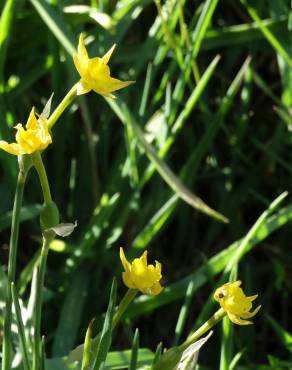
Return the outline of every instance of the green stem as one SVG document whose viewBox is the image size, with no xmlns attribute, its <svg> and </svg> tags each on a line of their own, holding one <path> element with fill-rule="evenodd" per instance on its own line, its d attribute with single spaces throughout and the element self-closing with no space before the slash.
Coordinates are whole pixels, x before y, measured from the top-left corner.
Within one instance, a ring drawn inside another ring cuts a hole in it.
<svg viewBox="0 0 292 370">
<path fill-rule="evenodd" d="M 197 330 L 189 337 L 187 338 L 185 342 L 181 344 L 178 348 L 183 351 L 190 345 L 197 341 L 197 340 L 214 326 L 220 321 L 221 321 L 226 314 L 226 312 L 221 308 L 217 311 L 216 311 L 214 315 L 208 320 Z"/>
<path fill-rule="evenodd" d="M 38 151 L 32 154 L 32 160 L 35 167 L 38 173 L 43 193 L 44 198 L 44 202 L 46 205 L 51 203 L 52 199 L 48 180 L 45 168 L 42 159 L 41 155 L 39 151 Z"/>
<path fill-rule="evenodd" d="M 24 188 L 27 175 L 29 169 L 20 168 L 18 176 L 15 196 L 13 210 L 10 242 L 9 249 L 8 274 L 7 273 L 8 280 L 7 284 L 6 303 L 6 313 L 4 321 L 4 334 L 2 352 L 2 370 L 11 370 L 11 357 L 12 345 L 11 330 L 12 312 L 12 308 L 11 283 L 15 281 L 16 260 L 19 230 L 20 216 L 20 212 L 22 203 L 23 195 Z"/>
<path fill-rule="evenodd" d="M 67 107 L 72 103 L 77 96 L 77 86 L 79 82 L 78 83 L 74 85 L 66 95 L 61 102 L 54 111 L 51 115 L 48 120 L 48 126 L 50 130 L 62 114 Z"/>
<path fill-rule="evenodd" d="M 127 293 L 124 296 L 119 305 L 117 310 L 114 315 L 113 322 L 113 329 L 115 328 L 119 321 L 121 317 L 124 313 L 128 306 L 132 301 L 135 297 L 138 291 L 137 289 L 128 289 Z"/>
<path fill-rule="evenodd" d="M 53 238 L 51 235 L 43 235 L 43 241 L 40 258 L 40 262 L 37 273 L 36 292 L 35 304 L 34 308 L 33 319 L 34 328 L 33 347 L 33 363 L 32 370 L 39 370 L 41 362 L 42 354 L 42 347 L 41 332 L 40 334 L 41 328 L 41 320 L 42 298 L 42 293 L 43 289 L 46 266 L 47 257 L 50 243 Z"/>
</svg>

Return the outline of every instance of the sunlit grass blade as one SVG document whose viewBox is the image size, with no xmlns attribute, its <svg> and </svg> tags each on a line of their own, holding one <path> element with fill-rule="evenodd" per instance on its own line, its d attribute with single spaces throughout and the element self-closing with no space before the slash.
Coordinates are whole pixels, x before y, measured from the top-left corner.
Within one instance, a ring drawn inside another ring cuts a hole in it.
<svg viewBox="0 0 292 370">
<path fill-rule="evenodd" d="M 94 322 L 93 319 L 90 323 L 86 332 L 86 336 L 85 337 L 83 354 L 82 359 L 82 365 L 81 370 L 88 370 L 90 365 L 91 355 L 91 351 L 92 333 L 92 327 Z"/>
</svg>

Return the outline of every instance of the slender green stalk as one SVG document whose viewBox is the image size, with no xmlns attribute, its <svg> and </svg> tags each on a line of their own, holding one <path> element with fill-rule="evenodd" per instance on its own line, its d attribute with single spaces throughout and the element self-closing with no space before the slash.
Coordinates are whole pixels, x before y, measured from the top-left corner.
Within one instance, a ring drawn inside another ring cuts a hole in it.
<svg viewBox="0 0 292 370">
<path fill-rule="evenodd" d="M 23 193 L 26 179 L 29 168 L 25 168 L 25 166 L 20 166 L 17 182 L 16 190 L 13 209 L 12 220 L 11 233 L 9 249 L 8 271 L 7 275 L 8 279 L 7 289 L 6 304 L 6 313 L 4 321 L 4 334 L 2 352 L 2 370 L 11 370 L 12 341 L 11 334 L 12 308 L 11 283 L 15 281 L 16 260 L 19 230 L 20 215 L 21 205 L 22 205 Z"/>
<path fill-rule="evenodd" d="M 52 202 L 52 199 L 48 180 L 45 168 L 39 151 L 33 153 L 32 156 L 33 163 L 38 173 L 43 193 L 44 199 L 44 201 L 46 205 Z"/>
<path fill-rule="evenodd" d="M 195 342 L 203 335 L 208 331 L 220 321 L 221 321 L 226 314 L 226 312 L 221 308 L 217 311 L 216 311 L 214 315 L 208 320 L 197 330 L 190 336 L 187 338 L 185 342 L 181 344 L 178 348 L 181 350 L 185 350 L 187 347 Z"/>
<path fill-rule="evenodd" d="M 119 321 L 121 317 L 129 305 L 135 297 L 138 291 L 137 289 L 129 289 L 125 295 L 124 296 L 119 305 L 117 310 L 114 315 L 113 322 L 113 329 L 115 328 Z"/>
<path fill-rule="evenodd" d="M 40 264 L 38 268 L 37 274 L 36 293 L 35 304 L 33 316 L 34 331 L 33 344 L 33 363 L 32 370 L 39 370 L 41 362 L 42 354 L 42 343 L 40 331 L 41 329 L 41 320 L 42 298 L 42 293 L 46 268 L 46 264 L 49 247 L 50 243 L 53 238 L 52 234 L 47 233 L 43 235 L 43 241 L 40 258 Z"/>
<path fill-rule="evenodd" d="M 67 107 L 72 103 L 77 96 L 77 87 L 78 83 L 72 87 L 51 115 L 49 119 L 48 120 L 48 127 L 51 129 L 56 122 L 62 114 Z"/>
</svg>

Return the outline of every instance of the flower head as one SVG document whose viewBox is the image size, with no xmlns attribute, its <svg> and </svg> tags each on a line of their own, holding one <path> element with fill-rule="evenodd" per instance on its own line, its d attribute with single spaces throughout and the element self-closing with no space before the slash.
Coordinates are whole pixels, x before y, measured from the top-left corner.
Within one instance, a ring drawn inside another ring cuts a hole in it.
<svg viewBox="0 0 292 370">
<path fill-rule="evenodd" d="M 231 283 L 227 283 L 215 290 L 214 297 L 216 301 L 218 301 L 221 306 L 226 312 L 233 323 L 240 325 L 247 325 L 252 324 L 252 322 L 244 319 L 248 319 L 254 316 L 259 310 L 262 306 L 259 306 L 252 311 L 250 311 L 252 307 L 252 302 L 256 299 L 258 295 L 255 295 L 247 297 L 244 293 L 240 286 L 242 281 L 236 281 Z"/>
<path fill-rule="evenodd" d="M 112 92 L 123 88 L 129 85 L 135 81 L 121 81 L 110 76 L 110 69 L 108 65 L 107 65 L 116 45 L 113 45 L 109 51 L 102 57 L 89 58 L 87 51 L 85 47 L 84 42 L 83 36 L 81 33 L 79 40 L 77 55 L 74 56 L 74 63 L 77 70 L 81 78 L 77 90 L 77 95 L 85 94 L 91 90 L 93 90 L 97 93 L 105 96 L 109 96 L 113 97 Z"/>
<path fill-rule="evenodd" d="M 17 124 L 15 127 L 17 131 L 16 136 L 16 143 L 8 143 L 2 140 L 0 142 L 0 148 L 11 154 L 16 155 L 30 154 L 36 151 L 44 150 L 52 141 L 51 135 L 50 135 L 46 118 L 40 115 L 37 120 L 34 109 L 33 107 L 28 118 L 25 129 L 22 124 Z"/>
<path fill-rule="evenodd" d="M 161 271 L 161 264 L 155 260 L 155 266 L 151 264 L 147 265 L 147 251 L 145 251 L 141 257 L 136 259 L 131 263 L 127 260 L 124 253 L 123 248 L 120 248 L 120 258 L 125 271 L 122 276 L 124 283 L 128 288 L 133 289 L 139 289 L 142 293 L 152 295 L 157 295 L 161 292 L 162 288 L 159 282 L 162 278 Z"/>
</svg>

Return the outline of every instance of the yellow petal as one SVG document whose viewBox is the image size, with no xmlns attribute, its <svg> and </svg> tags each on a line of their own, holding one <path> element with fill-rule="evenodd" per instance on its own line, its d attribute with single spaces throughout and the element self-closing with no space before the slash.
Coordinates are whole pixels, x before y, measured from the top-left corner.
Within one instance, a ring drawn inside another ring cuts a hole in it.
<svg viewBox="0 0 292 370">
<path fill-rule="evenodd" d="M 161 293 L 159 292 L 161 292 L 163 288 L 161 287 L 160 282 L 159 284 L 158 282 L 154 284 L 150 289 L 150 294 L 153 295 L 157 295 Z"/>
<path fill-rule="evenodd" d="M 10 144 L 5 141 L 1 140 L 0 143 L 0 148 L 9 153 L 9 154 L 18 155 L 23 154 L 20 147 L 19 148 L 19 144 L 15 143 L 10 143 Z"/>
<path fill-rule="evenodd" d="M 251 312 L 247 312 L 240 315 L 243 319 L 247 319 L 252 317 L 255 316 L 260 309 L 261 307 L 261 305 L 260 305 L 255 309 L 253 309 L 255 310 Z"/>
<path fill-rule="evenodd" d="M 116 44 L 114 44 L 105 55 L 101 58 L 102 62 L 102 63 L 106 64 L 109 62 L 109 58 L 110 59 L 113 52 L 116 46 Z"/>
<path fill-rule="evenodd" d="M 254 301 L 258 296 L 259 295 L 254 295 L 252 296 L 246 297 L 246 299 L 250 302 Z"/>
<path fill-rule="evenodd" d="M 37 119 L 35 115 L 35 108 L 33 107 L 31 111 L 26 124 L 26 128 L 30 130 L 37 130 L 39 125 Z M 18 126 L 17 124 L 16 128 Z"/>
<path fill-rule="evenodd" d="M 254 323 L 251 322 L 246 320 L 242 320 L 239 316 L 231 314 L 228 312 L 227 311 L 228 316 L 232 322 L 238 325 L 250 325 Z"/>
<path fill-rule="evenodd" d="M 122 247 L 120 249 L 120 258 L 123 266 L 126 272 L 130 272 L 131 268 L 131 264 L 128 262 L 126 258 Z"/>
<path fill-rule="evenodd" d="M 132 289 L 138 289 L 132 281 L 130 273 L 126 272 L 123 272 L 122 276 L 124 284 L 129 288 Z"/>
<path fill-rule="evenodd" d="M 79 60 L 84 60 L 88 59 L 88 55 L 86 47 L 85 47 L 83 34 L 81 33 L 79 37 L 79 41 L 78 45 L 77 56 Z"/>
<path fill-rule="evenodd" d="M 78 84 L 77 87 L 77 94 L 78 96 L 86 93 L 90 91 L 91 89 L 91 87 L 85 82 L 81 79 Z"/>
<path fill-rule="evenodd" d="M 161 278 L 161 263 L 160 263 L 157 261 L 155 261 L 155 267 L 157 275 L 159 275 Z"/>
<path fill-rule="evenodd" d="M 118 79 L 110 77 L 109 81 L 107 81 L 107 89 L 111 91 L 111 92 L 116 91 L 120 89 L 124 88 L 136 82 L 134 81 L 122 81 Z"/>
</svg>

